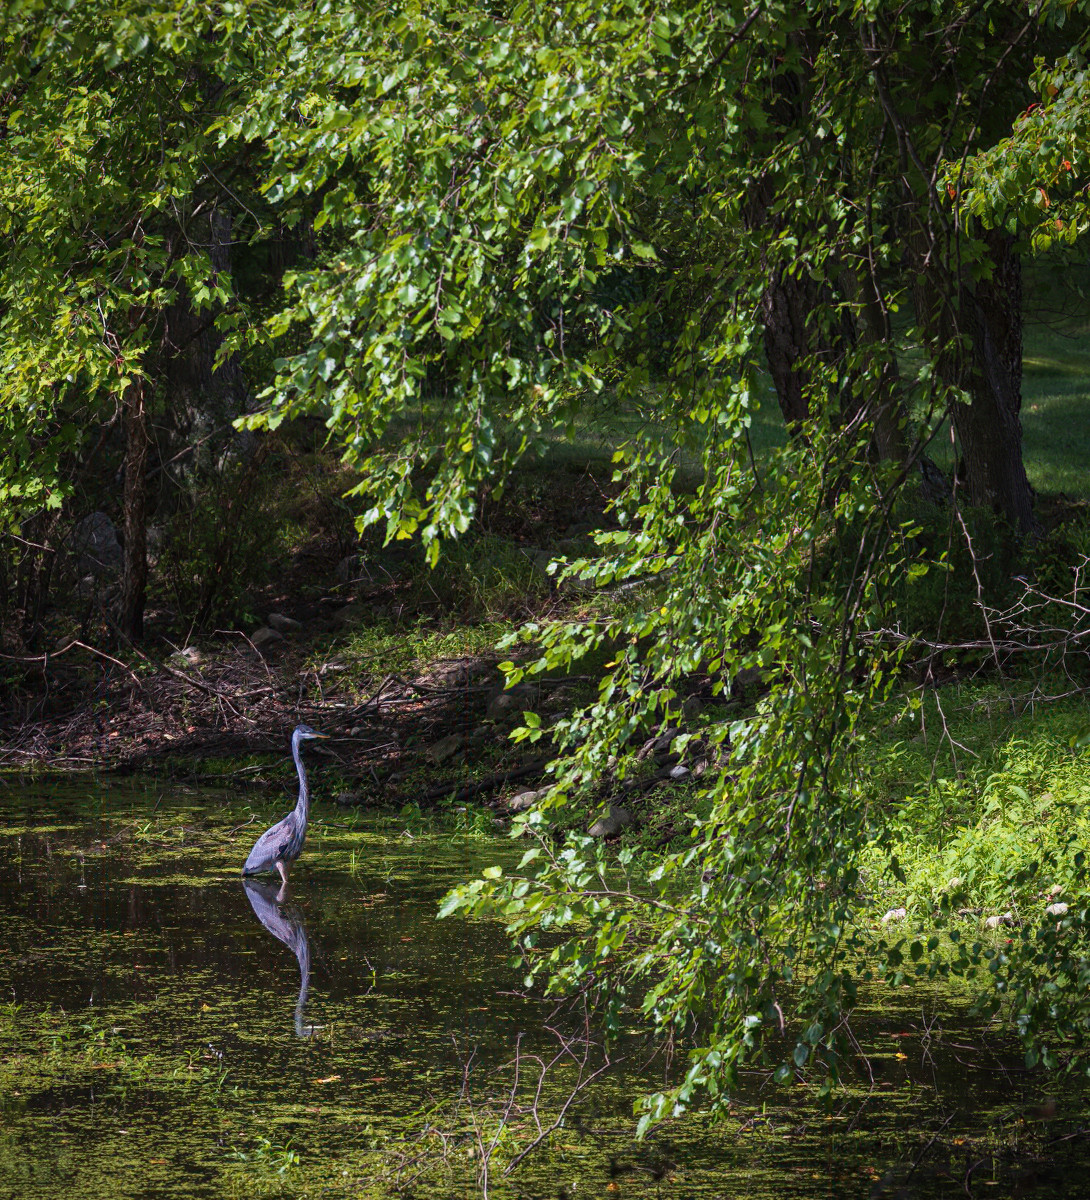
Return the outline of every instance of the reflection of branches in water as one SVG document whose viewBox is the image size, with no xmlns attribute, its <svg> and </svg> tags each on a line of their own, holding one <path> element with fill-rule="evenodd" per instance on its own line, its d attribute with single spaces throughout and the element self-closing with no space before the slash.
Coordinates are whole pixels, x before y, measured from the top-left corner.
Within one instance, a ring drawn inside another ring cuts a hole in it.
<svg viewBox="0 0 1090 1200">
<path fill-rule="evenodd" d="M 451 1036 L 456 1052 L 463 1058 L 462 1083 L 454 1103 L 442 1102 L 433 1109 L 416 1140 L 418 1151 L 395 1165 L 391 1182 L 399 1191 L 438 1171 L 455 1169 L 458 1159 L 470 1159 L 481 1198 L 487 1200 L 496 1170 L 509 1177 L 533 1151 L 546 1142 L 570 1120 L 574 1104 L 600 1076 L 625 1060 L 611 1057 L 604 1044 L 593 1036 L 590 1007 L 586 997 L 579 997 L 579 1026 L 573 1033 L 559 1028 L 560 1009 L 555 1009 L 542 1027 L 555 1041 L 555 1047 L 545 1054 L 524 1050 L 525 1033 L 517 1034 L 513 1058 L 489 1072 L 480 1084 L 474 1081 L 474 1067 L 478 1059 L 478 1049 L 460 1050 L 456 1037 Z"/>
</svg>

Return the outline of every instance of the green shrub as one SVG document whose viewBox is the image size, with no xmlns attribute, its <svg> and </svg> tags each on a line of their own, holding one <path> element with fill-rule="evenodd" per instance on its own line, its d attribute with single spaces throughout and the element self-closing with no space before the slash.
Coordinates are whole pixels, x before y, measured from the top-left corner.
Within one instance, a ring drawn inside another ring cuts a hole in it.
<svg viewBox="0 0 1090 1200">
<path fill-rule="evenodd" d="M 175 608 L 179 618 L 199 628 L 214 624 L 246 622 L 252 619 L 248 609 L 252 589 L 267 581 L 273 572 L 279 553 L 292 531 L 284 529 L 270 506 L 265 489 L 251 486 L 256 471 L 241 464 L 216 477 L 196 480 L 185 490 L 167 521 L 156 565 L 155 578 L 169 604 Z"/>
</svg>

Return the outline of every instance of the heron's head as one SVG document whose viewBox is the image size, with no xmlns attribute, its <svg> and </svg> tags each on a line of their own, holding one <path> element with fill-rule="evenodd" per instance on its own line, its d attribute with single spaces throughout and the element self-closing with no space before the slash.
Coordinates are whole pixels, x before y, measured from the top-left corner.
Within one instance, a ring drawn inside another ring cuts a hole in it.
<svg viewBox="0 0 1090 1200">
<path fill-rule="evenodd" d="M 324 739 L 331 736 L 320 732 L 305 724 L 300 724 L 295 729 L 293 735 L 293 739 L 298 741 L 310 739 Z"/>
</svg>

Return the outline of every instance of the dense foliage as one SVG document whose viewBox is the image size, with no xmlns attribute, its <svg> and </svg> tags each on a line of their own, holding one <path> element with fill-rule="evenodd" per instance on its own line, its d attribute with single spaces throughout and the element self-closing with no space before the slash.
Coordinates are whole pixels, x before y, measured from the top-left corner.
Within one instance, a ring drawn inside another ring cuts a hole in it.
<svg viewBox="0 0 1090 1200">
<path fill-rule="evenodd" d="M 555 787 L 524 823 L 540 839 L 513 880 L 494 873 L 452 897 L 446 910 L 501 911 L 549 985 L 591 987 L 608 1006 L 635 1002 L 657 1030 L 695 1028 L 696 1048 L 683 1084 L 648 1103 L 646 1121 L 683 1109 L 699 1089 L 724 1099 L 743 1065 L 769 1059 L 782 1080 L 812 1065 L 833 1080 L 851 1037 L 843 1021 L 861 979 L 971 971 L 983 952 L 956 940 L 874 945 L 859 917 L 871 903 L 860 867 L 888 856 L 895 837 L 860 776 L 860 740 L 878 705 L 889 705 L 906 645 L 896 599 L 930 568 L 918 501 L 958 506 L 958 487 L 1026 535 L 1037 529 L 1019 441 L 1021 304 L 1017 252 L 988 203 L 959 204 L 951 165 L 972 154 L 979 180 L 997 163 L 986 151 L 1018 121 L 1001 153 L 1023 191 L 1025 130 L 1080 103 L 1082 77 L 1039 74 L 1053 100 L 1042 118 L 1024 116 L 1034 53 L 1078 41 L 1059 8 L 1023 12 L 1005 4 L 719 2 L 479 6 L 454 0 L 360 8 L 327 5 L 16 6 L 4 31 L 3 130 L 11 180 L 0 222 L 0 417 L 6 425 L 0 472 L 9 523 L 61 500 L 62 456 L 75 460 L 114 404 L 127 411 L 127 501 L 141 509 L 145 402 L 171 412 L 172 311 L 215 317 L 216 363 L 242 362 L 261 401 L 238 424 L 261 431 L 303 414 L 319 414 L 359 477 L 360 520 L 394 538 L 423 537 L 433 563 L 536 442 L 602 394 L 653 402 L 654 420 L 617 454 L 616 527 L 598 533 L 598 554 L 564 570 L 627 599 L 612 614 L 523 629 L 534 655 L 511 660 L 510 678 L 567 667 L 591 650 L 610 653 L 597 702 L 556 725 Z M 744 721 L 714 709 L 698 733 L 719 763 L 701 779 L 691 846 L 662 858 L 638 888 L 587 839 L 554 844 L 549 825 L 563 810 L 591 806 L 603 775 L 626 778 L 642 739 L 678 719 L 685 680 L 707 674 L 720 698 L 742 672 L 758 672 L 769 690 Z M 1052 939 L 1017 969 L 1019 1026 L 1033 1049 L 1056 1027 L 1081 1039 L 1090 1016 L 1056 984 L 1085 974 L 1080 917 L 1058 962 Z M 751 408 L 769 373 L 792 439 L 760 470 L 746 440 Z M 216 262 L 218 228 L 251 263 L 268 251 L 270 286 L 244 290 Z M 936 484 L 927 448 L 946 418 L 953 419 L 963 471 Z M 573 936 L 545 954 L 537 935 L 559 928 Z M 532 713 L 520 736 L 543 736 Z"/>
</svg>

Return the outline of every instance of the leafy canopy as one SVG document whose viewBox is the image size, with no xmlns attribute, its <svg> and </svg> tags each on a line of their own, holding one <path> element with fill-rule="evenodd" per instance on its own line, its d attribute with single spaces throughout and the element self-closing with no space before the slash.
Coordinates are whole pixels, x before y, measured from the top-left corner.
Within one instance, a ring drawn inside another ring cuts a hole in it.
<svg viewBox="0 0 1090 1200">
<path fill-rule="evenodd" d="M 744 1065 L 770 1061 L 781 1080 L 812 1067 L 832 1083 L 852 1040 L 843 1020 L 861 982 L 975 970 L 982 951 L 955 941 L 877 942 L 867 934 L 864 862 L 887 856 L 891 829 L 861 779 L 860 738 L 896 683 L 900 643 L 884 637 L 893 591 L 923 569 L 900 496 L 912 461 L 878 462 L 871 436 L 896 346 L 865 334 L 863 281 L 888 316 L 910 286 L 900 271 L 907 218 L 932 213 L 936 190 L 895 136 L 894 120 L 920 119 L 920 144 L 933 156 L 977 138 L 981 90 L 1011 57 L 993 28 L 1010 19 L 1010 5 L 857 4 L 703 0 L 648 6 L 620 0 L 478 6 L 465 0 L 292 7 L 259 0 L 249 4 L 63 9 L 27 4 L 4 37 L 14 81 L 7 111 L 17 184 L 4 229 L 2 332 L 9 370 L 0 408 L 39 447 L 65 414 L 118 393 L 149 353 L 151 318 L 179 287 L 217 304 L 234 348 L 278 353 L 254 428 L 317 412 L 360 473 L 361 525 L 380 523 L 388 538 L 421 535 L 436 562 L 442 540 L 466 531 L 483 488 L 498 487 L 526 453 L 601 392 L 653 400 L 655 420 L 616 456 L 616 528 L 598 534 L 598 554 L 566 570 L 630 600 L 610 615 L 525 628 L 532 655 L 510 664 L 510 679 L 568 666 L 593 649 L 612 655 L 596 701 L 558 725 L 551 797 L 521 823 L 537 840 L 513 878 L 493 869 L 449 897 L 443 910 L 500 913 L 521 945 L 530 975 L 596 992 L 611 1020 L 633 1003 L 656 1030 L 696 1029 L 687 1073 L 676 1087 L 646 1101 L 644 1127 L 705 1095 L 722 1103 Z M 632 774 L 640 738 L 676 719 L 684 681 L 702 672 L 720 698 L 744 669 L 760 671 L 771 689 L 746 719 L 715 708 L 699 733 L 717 765 L 699 779 L 691 842 L 639 879 L 584 837 L 553 841 L 552 824 L 593 807 L 598 780 Z M 206 187 L 241 210 L 244 188 L 224 186 L 211 158 L 232 163 L 277 223 L 313 232 L 314 253 L 285 276 L 283 304 L 266 320 L 240 309 L 227 280 L 201 280 L 202 257 L 167 231 L 200 206 Z M 806 285 L 815 296 L 798 365 L 809 416 L 799 435 L 758 470 L 746 434 L 762 381 L 763 307 L 771 277 Z M 941 414 L 950 400 L 926 354 L 903 380 L 905 409 Z M 1030 1019 L 1051 970 L 1027 957 L 1023 993 Z M 1064 1030 L 1084 1029 L 1090 1017 L 1076 996 L 1067 1002 Z M 980 88 L 965 88 L 946 66 L 956 55 Z M 519 736 L 540 740 L 542 724 L 532 715 Z M 539 934 L 559 930 L 568 938 L 545 950 Z M 1027 1039 L 1046 1036 L 1039 1020 L 1025 1021 Z"/>
</svg>

